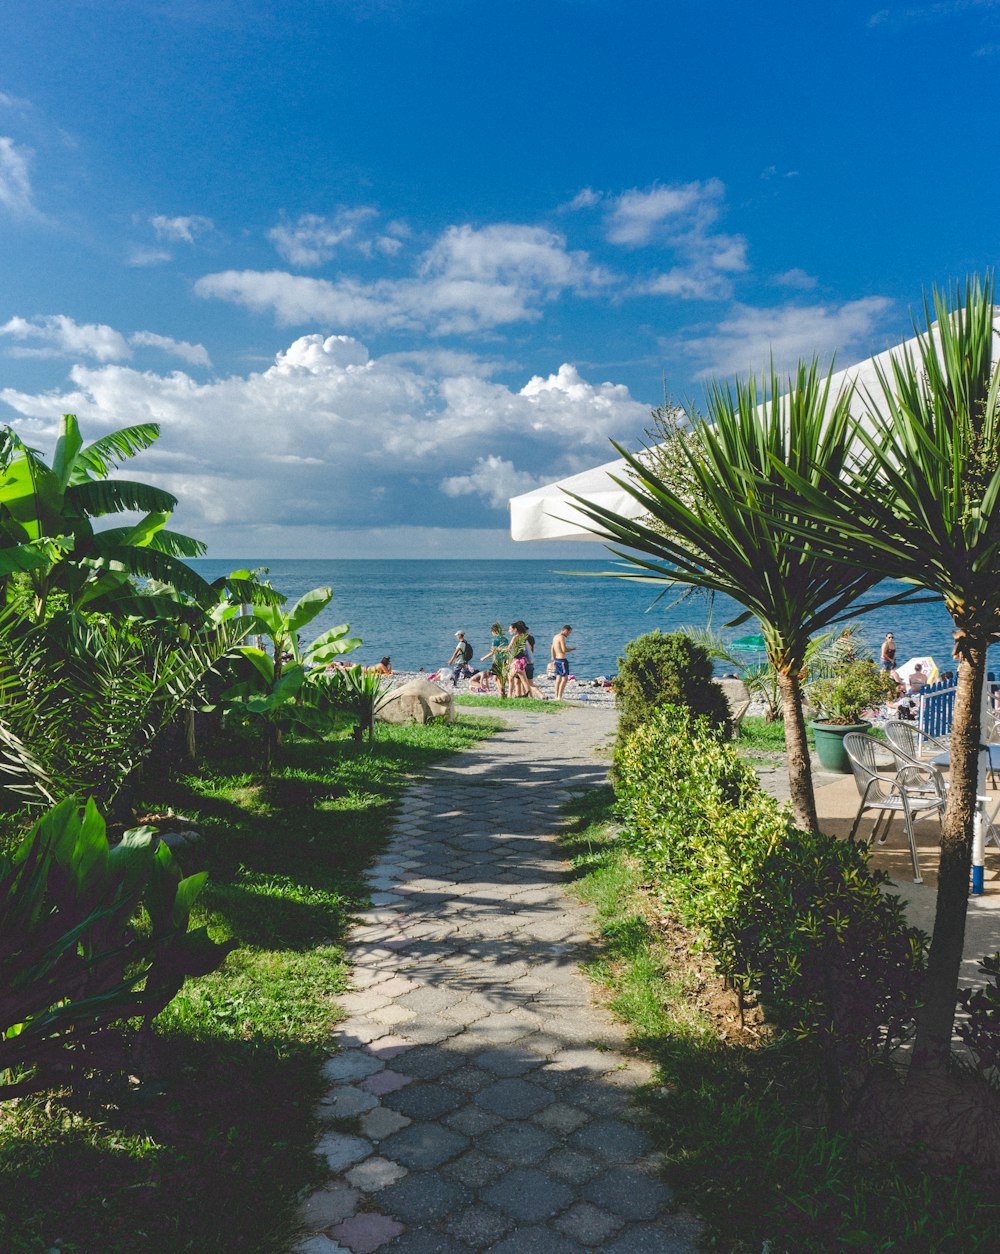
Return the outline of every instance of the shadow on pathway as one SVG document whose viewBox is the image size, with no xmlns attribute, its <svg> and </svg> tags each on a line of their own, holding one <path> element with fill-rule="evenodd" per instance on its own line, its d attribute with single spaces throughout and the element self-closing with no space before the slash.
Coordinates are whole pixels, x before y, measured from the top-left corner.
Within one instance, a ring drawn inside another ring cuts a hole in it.
<svg viewBox="0 0 1000 1254">
<path fill-rule="evenodd" d="M 304 1237 L 295 1253 L 461 1254 L 474 1249 L 504 1254 L 576 1254 L 585 1249 L 620 1254 L 694 1254 L 697 1222 L 678 1213 L 632 1106 L 633 1091 L 653 1078 L 650 1066 L 630 1053 L 623 1030 L 593 999 L 579 964 L 592 955 L 590 912 L 563 890 L 568 874 L 557 844 L 567 798 L 604 782 L 607 768 L 592 752 L 614 729 L 614 712 L 586 709 L 546 716 L 511 713 L 511 728 L 440 768 L 406 795 L 389 849 L 372 870 L 372 906 L 351 936 L 355 991 L 341 999 L 349 1017 L 337 1033 L 340 1050 L 325 1066 L 330 1087 L 319 1112 L 331 1128 L 318 1143 L 332 1176 L 302 1207 Z"/>
</svg>

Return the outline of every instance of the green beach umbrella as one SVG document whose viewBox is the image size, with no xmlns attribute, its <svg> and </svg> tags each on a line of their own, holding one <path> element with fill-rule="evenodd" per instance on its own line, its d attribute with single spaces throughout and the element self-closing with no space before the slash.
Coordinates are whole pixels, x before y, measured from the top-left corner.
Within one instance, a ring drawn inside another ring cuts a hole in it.
<svg viewBox="0 0 1000 1254">
<path fill-rule="evenodd" d="M 740 651 L 751 651 L 764 650 L 766 647 L 766 641 L 762 634 L 757 634 L 739 638 L 730 643 L 729 648 Z"/>
</svg>

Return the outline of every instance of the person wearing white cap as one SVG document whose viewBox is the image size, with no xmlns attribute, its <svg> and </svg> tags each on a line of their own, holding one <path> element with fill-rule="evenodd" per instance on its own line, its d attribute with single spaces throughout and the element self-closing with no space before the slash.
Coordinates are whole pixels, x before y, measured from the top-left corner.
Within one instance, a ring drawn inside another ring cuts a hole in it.
<svg viewBox="0 0 1000 1254">
<path fill-rule="evenodd" d="M 474 673 L 468 664 L 471 660 L 474 652 L 473 648 L 465 638 L 464 632 L 460 630 L 455 633 L 457 643 L 454 651 L 447 665 L 453 667 L 453 686 L 456 687 L 461 678 L 470 676 Z"/>
</svg>

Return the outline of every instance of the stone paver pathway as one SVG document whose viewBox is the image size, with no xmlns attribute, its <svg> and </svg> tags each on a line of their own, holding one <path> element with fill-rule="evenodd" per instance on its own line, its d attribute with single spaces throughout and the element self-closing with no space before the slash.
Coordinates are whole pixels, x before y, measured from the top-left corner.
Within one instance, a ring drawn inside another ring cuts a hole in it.
<svg viewBox="0 0 1000 1254">
<path fill-rule="evenodd" d="M 337 1053 L 324 1068 L 330 1085 L 320 1111 L 330 1127 L 317 1147 L 329 1165 L 331 1180 L 302 1207 L 305 1236 L 295 1254 L 371 1253 L 456 1254 L 477 1249 L 499 1254 L 576 1254 L 585 1249 L 620 1254 L 692 1254 L 698 1225 L 677 1213 L 631 1105 L 632 1089 L 652 1078 L 649 1066 L 629 1055 L 623 1029 L 592 998 L 591 985 L 578 966 L 587 957 L 591 926 L 588 910 L 564 890 L 566 871 L 557 843 L 561 807 L 571 794 L 604 781 L 607 764 L 592 752 L 614 729 L 614 712 L 582 708 L 555 714 L 512 712 L 510 729 L 449 762 L 407 793 L 390 847 L 372 871 L 372 906 L 352 934 L 355 990 L 342 1000 L 349 1017 L 339 1028 Z"/>
</svg>

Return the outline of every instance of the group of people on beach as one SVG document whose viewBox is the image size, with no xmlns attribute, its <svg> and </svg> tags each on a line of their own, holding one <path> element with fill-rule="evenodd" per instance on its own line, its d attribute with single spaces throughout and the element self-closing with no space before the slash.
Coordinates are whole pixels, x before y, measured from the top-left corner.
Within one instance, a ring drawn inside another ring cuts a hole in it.
<svg viewBox="0 0 1000 1254">
<path fill-rule="evenodd" d="M 475 651 L 462 629 L 455 632 L 456 646 L 444 670 L 451 669 L 453 687 L 457 687 L 461 679 L 468 678 L 471 692 L 489 693 L 494 679 L 500 695 L 518 698 L 533 697 L 544 700 L 545 696 L 535 683 L 535 638 L 522 618 L 511 622 L 506 633 L 500 620 L 491 625 L 491 644 L 489 650 L 478 659 L 480 667 L 475 669 L 472 664 Z M 555 679 L 554 699 L 561 700 L 570 677 L 568 654 L 575 648 L 567 643 L 573 627 L 566 623 L 552 638 L 549 668 Z"/>
<path fill-rule="evenodd" d="M 916 700 L 931 681 L 921 662 L 914 662 L 912 671 L 905 677 L 896 667 L 896 645 L 894 633 L 890 631 L 886 633 L 880 652 L 880 663 L 882 668 L 896 684 L 896 699 L 888 703 L 890 710 L 899 717 L 913 720 L 916 716 Z M 940 676 L 940 680 L 954 682 L 954 672 L 945 670 Z"/>
</svg>

